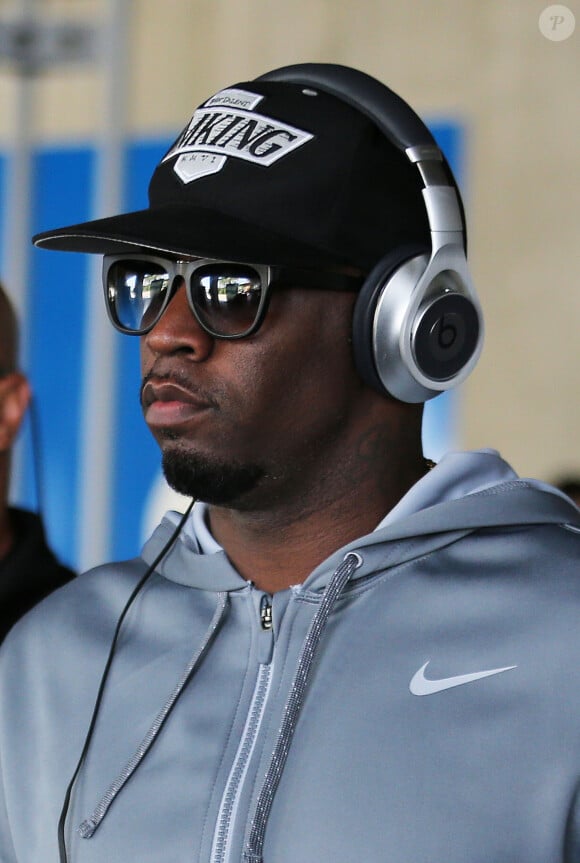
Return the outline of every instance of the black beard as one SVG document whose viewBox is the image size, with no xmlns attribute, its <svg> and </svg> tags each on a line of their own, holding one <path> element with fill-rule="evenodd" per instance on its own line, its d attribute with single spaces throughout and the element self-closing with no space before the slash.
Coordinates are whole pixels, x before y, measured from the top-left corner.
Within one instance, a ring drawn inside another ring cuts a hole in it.
<svg viewBox="0 0 580 863">
<path fill-rule="evenodd" d="M 166 480 L 175 491 L 200 501 L 219 506 L 231 505 L 253 489 L 265 473 L 263 469 L 257 465 L 243 465 L 204 458 L 194 453 L 188 453 L 178 449 L 168 448 L 163 454 L 162 465 Z"/>
</svg>

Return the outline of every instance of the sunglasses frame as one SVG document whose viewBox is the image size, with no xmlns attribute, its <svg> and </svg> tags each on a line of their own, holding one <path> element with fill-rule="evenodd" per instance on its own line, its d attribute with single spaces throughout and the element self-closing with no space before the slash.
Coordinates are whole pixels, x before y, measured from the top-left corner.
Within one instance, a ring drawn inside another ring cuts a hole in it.
<svg viewBox="0 0 580 863">
<path fill-rule="evenodd" d="M 307 287 L 323 290 L 346 292 L 359 292 L 365 277 L 330 271 L 323 271 L 267 265 L 207 258 L 183 259 L 160 256 L 141 253 L 133 255 L 127 253 L 103 255 L 102 279 L 106 307 L 109 318 L 114 327 L 121 332 L 129 335 L 142 336 L 150 332 L 159 322 L 179 286 L 179 277 L 184 281 L 189 308 L 198 324 L 204 332 L 217 339 L 234 340 L 245 338 L 254 334 L 263 323 L 270 300 L 270 291 L 272 287 L 288 288 Z M 254 321 L 244 332 L 233 334 L 223 334 L 214 330 L 201 320 L 193 302 L 191 292 L 191 278 L 195 271 L 205 266 L 217 264 L 230 266 L 250 267 L 256 271 L 264 285 Z M 111 267 L 121 261 L 149 262 L 164 267 L 170 278 L 170 287 L 166 290 L 161 307 L 154 321 L 148 326 L 138 330 L 130 329 L 121 324 L 115 313 L 115 305 L 108 282 L 108 277 Z"/>
</svg>

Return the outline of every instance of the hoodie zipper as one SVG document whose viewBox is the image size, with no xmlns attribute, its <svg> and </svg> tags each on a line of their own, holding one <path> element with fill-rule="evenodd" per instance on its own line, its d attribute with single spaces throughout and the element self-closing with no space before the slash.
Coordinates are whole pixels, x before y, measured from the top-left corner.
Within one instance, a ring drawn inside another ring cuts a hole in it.
<svg viewBox="0 0 580 863">
<path fill-rule="evenodd" d="M 350 552 L 344 558 L 342 563 L 335 571 L 326 587 L 303 644 L 294 679 L 290 689 L 276 743 L 257 801 L 253 817 L 247 845 L 243 857 L 244 863 L 263 863 L 263 845 L 270 811 L 286 761 L 309 682 L 309 678 L 328 618 L 355 570 L 362 565 L 362 557 L 356 552 Z"/>
<path fill-rule="evenodd" d="M 250 758 L 253 752 L 264 713 L 271 681 L 271 665 L 260 665 L 246 723 L 242 735 L 226 785 L 225 791 L 221 802 L 210 860 L 210 863 L 227 863 L 242 789 Z"/>
<path fill-rule="evenodd" d="M 261 597 L 260 604 L 260 620 L 262 630 L 268 631 L 272 629 L 272 600 L 270 594 L 265 594 Z"/>
<path fill-rule="evenodd" d="M 210 859 L 210 863 L 229 863 L 233 833 L 242 790 L 250 759 L 254 750 L 266 707 L 272 676 L 271 650 L 273 633 L 269 639 L 270 645 L 260 651 L 261 658 L 246 721 L 226 784 L 219 810 Z M 271 632 L 273 623 L 272 616 L 272 597 L 268 594 L 262 594 L 258 604 L 259 612 L 260 638 L 264 639 L 263 632 Z"/>
</svg>

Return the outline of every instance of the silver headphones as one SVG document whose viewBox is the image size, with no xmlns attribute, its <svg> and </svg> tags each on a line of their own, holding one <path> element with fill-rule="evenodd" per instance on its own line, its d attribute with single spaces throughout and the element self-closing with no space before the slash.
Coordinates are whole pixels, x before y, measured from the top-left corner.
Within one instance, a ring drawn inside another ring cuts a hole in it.
<svg viewBox="0 0 580 863">
<path fill-rule="evenodd" d="M 483 321 L 481 308 L 470 278 L 465 252 L 466 232 L 460 199 L 444 157 L 424 123 L 400 97 L 377 80 L 358 70 L 339 65 L 314 63 L 287 66 L 262 75 L 258 80 L 288 82 L 315 88 L 334 96 L 368 116 L 391 143 L 403 152 L 419 171 L 431 238 L 431 249 L 410 245 L 390 252 L 378 262 L 365 281 L 356 302 L 353 319 L 353 345 L 356 367 L 363 380 L 378 391 L 410 403 L 423 402 L 461 383 L 473 369 L 481 352 L 483 341 Z"/>
</svg>

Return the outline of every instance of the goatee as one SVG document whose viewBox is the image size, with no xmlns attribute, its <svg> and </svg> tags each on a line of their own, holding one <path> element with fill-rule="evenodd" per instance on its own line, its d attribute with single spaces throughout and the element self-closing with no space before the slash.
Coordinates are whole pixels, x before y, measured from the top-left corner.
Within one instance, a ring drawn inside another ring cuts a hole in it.
<svg viewBox="0 0 580 863">
<path fill-rule="evenodd" d="M 183 451 L 177 448 L 167 448 L 163 454 L 162 465 L 166 480 L 175 491 L 206 503 L 221 506 L 233 504 L 253 489 L 266 472 L 259 466 L 254 464 L 240 464 L 202 457 L 198 454 Z"/>
</svg>

